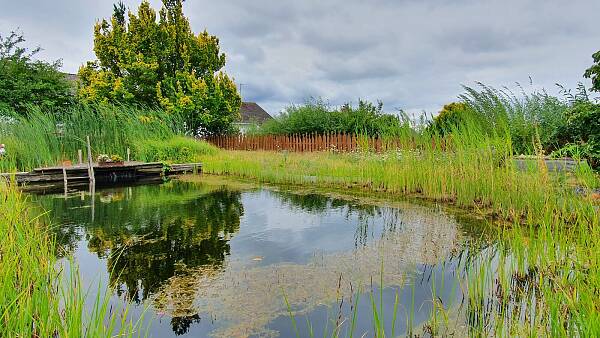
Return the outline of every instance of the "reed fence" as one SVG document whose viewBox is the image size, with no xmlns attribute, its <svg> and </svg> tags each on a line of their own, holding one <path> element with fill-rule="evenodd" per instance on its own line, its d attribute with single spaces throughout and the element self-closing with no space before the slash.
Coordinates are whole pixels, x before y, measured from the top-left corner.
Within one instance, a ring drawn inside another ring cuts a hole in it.
<svg viewBox="0 0 600 338">
<path fill-rule="evenodd" d="M 361 150 L 368 150 L 377 152 L 381 152 L 400 148 L 405 149 L 413 149 L 418 147 L 414 139 L 384 139 L 377 137 L 360 136 L 353 134 L 347 134 L 335 133 L 321 135 L 315 134 L 293 135 L 261 135 L 259 136 L 245 135 L 214 136 L 206 138 L 206 141 L 222 149 L 231 150 L 253 150 L 276 151 L 284 150 L 298 152 L 330 151 L 349 152 Z M 444 150 L 446 149 L 446 140 L 433 140 L 429 146 L 438 147 Z"/>
</svg>

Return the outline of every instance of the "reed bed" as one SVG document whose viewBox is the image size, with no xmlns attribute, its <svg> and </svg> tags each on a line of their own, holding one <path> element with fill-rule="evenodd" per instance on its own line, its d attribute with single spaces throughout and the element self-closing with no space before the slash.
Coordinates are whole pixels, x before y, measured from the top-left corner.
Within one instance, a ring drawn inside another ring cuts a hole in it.
<svg viewBox="0 0 600 338">
<path fill-rule="evenodd" d="M 93 159 L 99 154 L 117 154 L 125 158 L 128 147 L 132 150 L 142 142 L 149 141 L 163 141 L 171 139 L 178 135 L 183 135 L 183 123 L 174 116 L 159 110 L 139 109 L 123 106 L 114 106 L 108 105 L 90 106 L 78 105 L 68 111 L 58 114 L 47 113 L 35 107 L 31 107 L 26 117 L 0 117 L 0 142 L 6 145 L 7 155 L 0 159 L 0 171 L 7 172 L 18 170 L 26 170 L 45 165 L 55 165 L 67 160 L 76 162 L 78 149 L 83 150 L 84 158 L 87 162 L 86 149 L 86 138 L 90 136 Z"/>
<path fill-rule="evenodd" d="M 127 309 L 116 309 L 109 305 L 109 293 L 103 293 L 101 289 L 95 290 L 93 298 L 87 299 L 88 291 L 84 290 L 76 268 L 73 262 L 59 262 L 56 256 L 57 247 L 46 226 L 41 220 L 41 215 L 32 213 L 30 205 L 19 191 L 0 181 L 0 261 L 0 337 L 138 337 L 146 335 L 139 322 L 130 321 L 127 315 Z"/>
<path fill-rule="evenodd" d="M 600 212 L 591 192 L 599 186 L 598 175 L 583 161 L 574 173 L 548 171 L 540 155 L 538 163 L 523 171 L 516 168 L 512 160 L 514 154 L 510 134 L 494 134 L 479 129 L 474 124 L 453 132 L 450 150 L 443 150 L 435 146 L 435 135 L 421 135 L 415 147 L 377 154 L 365 150 L 348 153 L 323 152 L 313 153 L 223 151 L 204 158 L 204 169 L 207 173 L 237 176 L 272 183 L 340 188 L 356 188 L 386 194 L 416 197 L 455 205 L 487 218 L 498 227 L 498 242 L 484 255 L 480 255 L 466 269 L 460 286 L 468 290 L 466 313 L 470 336 L 596 336 L 600 333 Z M 432 314 L 429 329 L 442 326 L 438 322 L 445 316 Z M 373 316 L 382 316 L 374 311 Z"/>
</svg>

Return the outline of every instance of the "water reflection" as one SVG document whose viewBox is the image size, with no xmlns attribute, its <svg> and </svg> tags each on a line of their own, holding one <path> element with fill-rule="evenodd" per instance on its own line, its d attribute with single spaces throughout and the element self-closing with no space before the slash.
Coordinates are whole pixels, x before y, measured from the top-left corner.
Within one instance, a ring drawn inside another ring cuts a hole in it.
<svg viewBox="0 0 600 338">
<path fill-rule="evenodd" d="M 104 271 L 116 294 L 137 305 L 149 301 L 156 316 L 168 318 L 168 330 L 171 335 L 215 336 L 230 337 L 236 336 L 294 334 L 283 329 L 288 310 L 281 298 L 283 289 L 294 309 L 309 316 L 318 312 L 322 304 L 337 304 L 340 299 L 347 299 L 360 288 L 377 287 L 382 264 L 386 267 L 382 280 L 384 286 L 397 290 L 422 274 L 419 269 L 449 260 L 467 237 L 455 219 L 439 211 L 406 203 L 379 205 L 315 194 L 302 194 L 260 189 L 247 189 L 221 182 L 199 183 L 173 181 L 164 185 L 119 188 L 99 191 L 92 195 L 83 192 L 62 196 L 40 196 L 35 198 L 50 214 L 59 244 L 74 253 L 80 264 L 104 264 Z M 158 336 L 167 336 L 164 320 L 153 321 L 150 332 Z M 98 260 L 93 262 L 81 252 L 82 246 Z M 417 302 L 424 302 L 432 296 L 423 291 Z M 423 288 L 432 288 L 428 280 Z M 441 279 L 454 278 L 442 274 Z"/>
</svg>

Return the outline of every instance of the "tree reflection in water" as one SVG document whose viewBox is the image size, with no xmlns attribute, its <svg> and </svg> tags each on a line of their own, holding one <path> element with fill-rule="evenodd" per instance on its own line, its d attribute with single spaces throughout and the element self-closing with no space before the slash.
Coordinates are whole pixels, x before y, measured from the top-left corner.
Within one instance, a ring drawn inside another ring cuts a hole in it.
<svg viewBox="0 0 600 338">
<path fill-rule="evenodd" d="M 92 197 L 84 193 L 70 195 L 68 199 L 41 197 L 35 199 L 47 210 L 51 210 L 52 223 L 61 225 L 52 228 L 61 247 L 71 251 L 85 238 L 89 251 L 106 260 L 110 283 L 118 295 L 138 304 L 150 298 L 156 309 L 165 310 L 161 304 L 168 304 L 172 330 L 177 335 L 186 334 L 192 325 L 201 321 L 194 302 L 197 295 L 197 282 L 203 278 L 218 279 L 225 269 L 226 258 L 230 253 L 230 238 L 240 230 L 240 219 L 243 215 L 242 191 L 229 185 L 182 182 L 172 182 L 157 186 L 128 187 L 99 191 Z M 404 217 L 402 208 L 382 207 L 348 199 L 334 198 L 318 194 L 296 194 L 287 192 L 269 191 L 269 198 L 276 198 L 280 207 L 295 209 L 318 216 L 338 212 L 354 226 L 354 247 L 358 249 L 366 247 L 375 225 L 379 226 L 381 237 L 397 232 L 404 227 Z"/>
</svg>

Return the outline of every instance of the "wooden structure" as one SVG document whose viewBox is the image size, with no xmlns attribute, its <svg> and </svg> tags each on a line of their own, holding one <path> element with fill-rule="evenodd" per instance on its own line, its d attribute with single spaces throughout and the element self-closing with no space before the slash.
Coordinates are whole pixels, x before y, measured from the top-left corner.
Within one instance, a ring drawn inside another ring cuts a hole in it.
<svg viewBox="0 0 600 338">
<path fill-rule="evenodd" d="M 50 167 L 34 169 L 32 172 L 24 172 L 0 174 L 0 178 L 13 179 L 20 185 L 28 187 L 41 188 L 64 187 L 65 190 L 70 187 L 86 186 L 89 184 L 108 185 L 147 181 L 160 180 L 167 176 L 181 175 L 187 173 L 200 173 L 202 168 L 201 163 L 179 164 L 175 164 L 166 167 L 160 162 L 149 163 L 135 162 L 127 162 L 121 165 L 101 165 L 95 162 L 90 166 L 86 164 L 71 166 Z"/>
<path fill-rule="evenodd" d="M 378 137 L 358 136 L 354 134 L 347 134 L 333 133 L 321 135 L 315 134 L 293 135 L 263 135 L 257 136 L 245 135 L 215 136 L 206 138 L 206 141 L 220 148 L 228 150 L 256 150 L 277 151 L 284 150 L 298 152 L 329 151 L 351 152 L 361 149 L 368 149 L 372 151 L 379 152 L 401 148 L 408 149 L 413 149 L 417 147 L 415 140 L 383 139 Z M 447 144 L 446 140 L 440 140 L 436 142 L 434 139 L 431 144 L 426 146 L 439 147 L 445 151 Z"/>
</svg>

